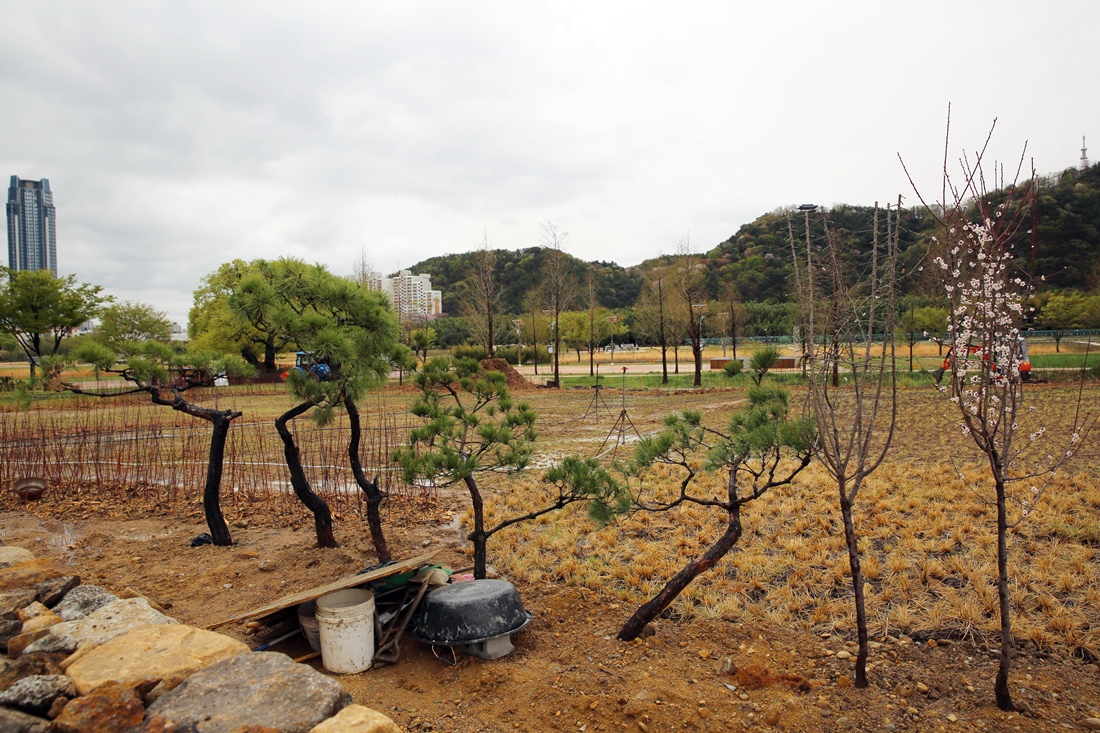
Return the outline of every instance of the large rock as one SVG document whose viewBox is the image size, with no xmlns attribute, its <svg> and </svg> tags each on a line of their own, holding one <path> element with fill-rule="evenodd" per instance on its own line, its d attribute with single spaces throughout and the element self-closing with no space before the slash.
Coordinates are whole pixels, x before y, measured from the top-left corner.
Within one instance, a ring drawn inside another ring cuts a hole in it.
<svg viewBox="0 0 1100 733">
<path fill-rule="evenodd" d="M 135 683 L 109 682 L 88 695 L 77 698 L 67 704 L 52 724 L 58 733 L 121 733 L 131 731 L 141 724 L 145 715 L 145 708 L 142 696 L 155 684 L 157 680 L 145 680 Z"/>
<path fill-rule="evenodd" d="M 53 607 L 71 591 L 80 585 L 80 576 L 65 575 L 42 580 L 34 586 L 37 600 L 46 606 Z"/>
<path fill-rule="evenodd" d="M 0 691 L 7 690 L 18 681 L 27 677 L 37 675 L 52 675 L 63 674 L 58 664 L 64 658 L 64 654 L 38 652 L 31 654 L 25 654 L 4 667 L 0 673 Z"/>
<path fill-rule="evenodd" d="M 51 611 L 47 610 L 45 613 L 29 618 L 24 621 L 21 633 L 28 633 L 40 630 L 47 630 L 63 621 L 61 617 Z"/>
<path fill-rule="evenodd" d="M 23 548 L 15 546 L 0 546 L 0 566 L 9 566 L 31 561 L 35 559 L 33 553 Z"/>
<path fill-rule="evenodd" d="M 344 708 L 335 716 L 325 721 L 311 729 L 310 733 L 401 733 L 401 729 L 392 719 L 377 711 L 367 707 L 353 704 Z"/>
<path fill-rule="evenodd" d="M 288 733 L 306 733 L 351 703 L 351 696 L 339 683 L 306 665 L 295 663 L 283 654 L 268 652 L 256 652 L 234 656 L 216 663 L 193 675 L 173 690 L 163 695 L 148 708 L 148 730 L 169 729 L 173 726 L 186 730 L 191 726 L 199 733 L 226 733 L 250 726 L 264 726 Z"/>
<path fill-rule="evenodd" d="M 78 647 L 77 641 L 72 637 L 65 634 L 58 634 L 50 633 L 45 636 L 31 643 L 23 650 L 23 654 L 27 654 L 35 652 L 55 652 L 62 653 L 66 655 L 72 654 Z"/>
<path fill-rule="evenodd" d="M 72 678 L 80 694 L 86 694 L 109 680 L 126 682 L 155 677 L 163 681 L 148 696 L 153 699 L 170 690 L 199 670 L 227 657 L 248 653 L 250 648 L 241 642 L 219 633 L 176 624 L 168 625 L 155 624 L 137 627 L 98 646 L 67 667 L 67 674 Z"/>
<path fill-rule="evenodd" d="M 7 733 L 47 733 L 51 721 L 16 710 L 0 708 L 0 731 Z"/>
<path fill-rule="evenodd" d="M 67 570 L 51 560 L 45 559 L 35 559 L 0 569 L 0 591 L 22 588 L 31 588 L 44 581 L 67 576 Z"/>
<path fill-rule="evenodd" d="M 18 619 L 18 612 L 35 601 L 35 592 L 29 588 L 20 587 L 0 591 L 0 618 L 8 620 L 14 620 Z"/>
<path fill-rule="evenodd" d="M 51 633 L 68 635 L 77 640 L 79 647 L 91 642 L 100 645 L 139 626 L 150 624 L 177 624 L 177 621 L 155 610 L 143 599 L 114 600 L 81 619 L 61 623 L 51 627 Z"/>
<path fill-rule="evenodd" d="M 14 707 L 36 715 L 45 715 L 50 709 L 56 699 L 60 697 L 71 698 L 77 696 L 72 680 L 64 675 L 34 675 L 20 680 L 0 694 L 0 705 Z"/>
<path fill-rule="evenodd" d="M 59 615 L 63 621 L 74 621 L 85 617 L 102 607 L 118 599 L 118 597 L 101 587 L 93 585 L 80 585 L 71 590 L 53 607 L 53 611 Z"/>
</svg>

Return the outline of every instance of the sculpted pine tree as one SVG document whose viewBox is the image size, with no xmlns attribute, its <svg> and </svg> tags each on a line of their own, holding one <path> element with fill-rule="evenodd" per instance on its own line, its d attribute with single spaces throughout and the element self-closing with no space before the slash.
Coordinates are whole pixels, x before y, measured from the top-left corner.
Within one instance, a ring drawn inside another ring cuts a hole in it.
<svg viewBox="0 0 1100 733">
<path fill-rule="evenodd" d="M 203 494 L 204 513 L 214 545 L 229 546 L 233 542 L 220 507 L 220 492 L 226 443 L 231 422 L 243 415 L 240 411 L 205 407 L 187 399 L 186 392 L 201 387 L 212 387 L 218 377 L 250 376 L 253 372 L 252 368 L 241 360 L 208 352 L 177 354 L 166 344 L 153 341 L 131 346 L 131 352 L 122 362 L 116 353 L 104 345 L 92 342 L 83 345 L 73 354 L 76 361 L 93 365 L 97 373 L 117 374 L 131 386 L 120 389 L 86 389 L 74 383 L 62 383 L 63 388 L 74 393 L 104 398 L 146 393 L 153 404 L 165 406 L 211 423 L 213 427 L 210 444 L 207 473 Z"/>
<path fill-rule="evenodd" d="M 660 592 L 636 611 L 619 632 L 617 638 L 623 641 L 632 641 L 699 575 L 716 565 L 741 538 L 743 531 L 741 520 L 741 508 L 773 488 L 789 484 L 812 459 L 815 443 L 810 422 L 789 417 L 788 394 L 783 390 L 754 387 L 748 394 L 750 406 L 734 415 L 725 432 L 704 426 L 700 412 L 690 411 L 665 417 L 665 430 L 658 435 L 644 438 L 635 449 L 632 472 L 640 478 L 652 464 L 664 464 L 678 467 L 683 475 L 677 491 L 668 492 L 666 487 L 649 489 L 634 496 L 634 506 L 637 510 L 666 512 L 686 504 L 715 508 L 725 516 L 725 528 L 714 543 L 669 580 Z M 724 498 L 692 491 L 700 458 L 706 471 L 726 472 L 726 489 Z"/>
<path fill-rule="evenodd" d="M 308 265 L 295 259 L 283 259 L 264 264 L 267 276 L 246 278 L 230 300 L 229 308 L 252 312 L 278 326 L 278 333 L 306 356 L 305 363 L 287 372 L 287 390 L 298 402 L 275 420 L 295 494 L 313 514 L 318 547 L 337 547 L 330 510 L 326 502 L 312 490 L 303 465 L 299 448 L 289 425 L 295 418 L 309 413 L 319 425 L 329 424 L 340 407 L 347 411 L 350 423 L 348 453 L 349 464 L 357 484 L 366 496 L 368 523 L 379 561 L 387 561 L 390 555 L 381 524 L 380 506 L 385 497 L 376 479 L 368 479 L 360 461 L 361 427 L 357 401 L 389 376 L 392 354 L 397 350 L 398 324 L 385 296 L 346 278 L 334 276 L 321 265 Z"/>
</svg>

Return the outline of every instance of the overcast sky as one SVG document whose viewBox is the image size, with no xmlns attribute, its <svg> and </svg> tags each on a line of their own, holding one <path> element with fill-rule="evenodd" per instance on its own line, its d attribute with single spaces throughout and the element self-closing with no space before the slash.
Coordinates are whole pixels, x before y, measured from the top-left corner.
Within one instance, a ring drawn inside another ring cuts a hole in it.
<svg viewBox="0 0 1100 733">
<path fill-rule="evenodd" d="M 764 212 L 789 205 L 914 201 L 897 157 L 900 152 L 923 190 L 938 192 L 947 105 L 951 102 L 954 150 L 979 147 L 997 117 L 992 157 L 1015 164 L 1025 142 L 1040 174 L 1077 165 L 1083 136 L 1089 137 L 1100 160 L 1099 2 L 969 2 L 454 2 L 35 2 L 0 0 L 0 174 L 50 180 L 57 210 L 59 272 L 104 286 L 119 299 L 147 301 L 183 323 L 201 277 L 233 258 L 297 256 L 349 275 L 361 250 L 385 273 L 436 255 L 471 250 L 486 236 L 492 246 L 511 249 L 539 245 L 540 222 L 553 221 L 571 234 L 565 249 L 575 256 L 632 265 L 675 248 L 685 236 L 703 253 Z"/>
</svg>

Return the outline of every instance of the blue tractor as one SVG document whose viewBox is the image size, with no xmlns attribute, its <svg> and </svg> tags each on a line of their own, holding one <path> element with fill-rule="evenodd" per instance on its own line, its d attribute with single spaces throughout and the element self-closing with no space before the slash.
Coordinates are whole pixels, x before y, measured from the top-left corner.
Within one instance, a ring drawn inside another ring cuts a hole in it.
<svg viewBox="0 0 1100 733">
<path fill-rule="evenodd" d="M 330 381 L 332 378 L 331 370 L 328 364 L 323 361 L 315 360 L 313 352 L 298 351 L 296 355 L 296 363 L 293 369 L 307 375 L 310 375 L 318 381 Z"/>
</svg>

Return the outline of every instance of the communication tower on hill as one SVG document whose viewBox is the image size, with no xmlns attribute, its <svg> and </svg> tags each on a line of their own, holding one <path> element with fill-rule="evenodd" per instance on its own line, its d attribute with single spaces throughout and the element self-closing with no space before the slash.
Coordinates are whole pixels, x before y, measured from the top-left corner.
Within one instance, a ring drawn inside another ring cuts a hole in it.
<svg viewBox="0 0 1100 733">
<path fill-rule="evenodd" d="M 1089 166 L 1087 155 L 1087 148 L 1085 142 L 1085 138 L 1083 135 L 1082 140 L 1082 146 L 1081 151 L 1080 166 L 1081 170 L 1086 170 Z"/>
</svg>

